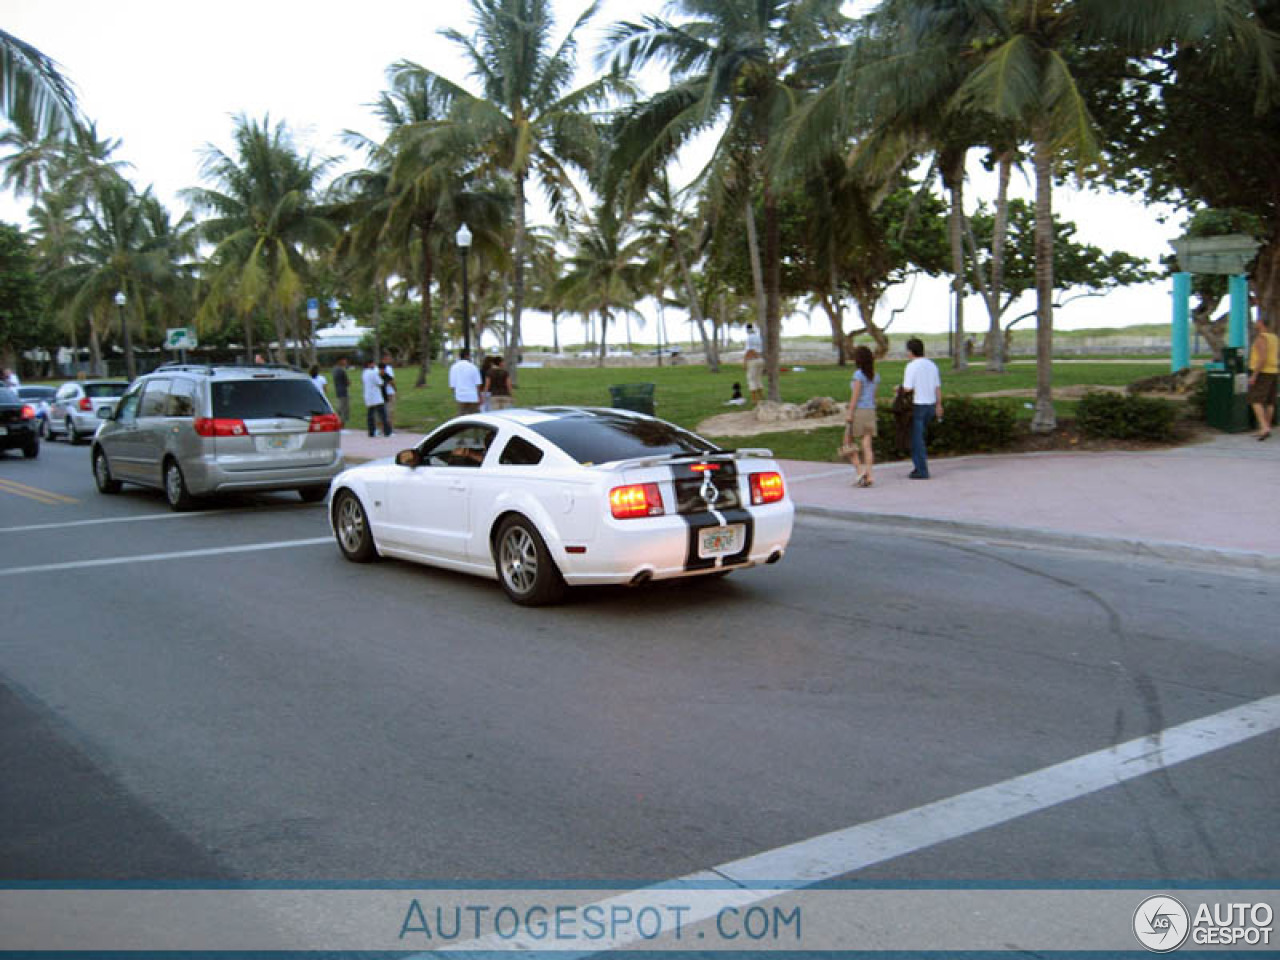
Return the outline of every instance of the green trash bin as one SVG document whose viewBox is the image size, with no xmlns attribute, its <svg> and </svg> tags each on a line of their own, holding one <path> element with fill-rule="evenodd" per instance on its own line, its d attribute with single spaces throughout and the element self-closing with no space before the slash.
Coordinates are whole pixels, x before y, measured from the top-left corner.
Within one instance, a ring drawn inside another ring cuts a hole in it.
<svg viewBox="0 0 1280 960">
<path fill-rule="evenodd" d="M 649 415 L 655 415 L 655 383 L 629 383 L 609 387 L 613 407 Z"/>
<path fill-rule="evenodd" d="M 1206 421 L 1210 427 L 1229 433 L 1244 432 L 1250 428 L 1250 409 L 1247 401 L 1248 379 L 1242 354 L 1239 348 L 1226 348 L 1223 353 L 1223 362 L 1206 371 Z"/>
</svg>

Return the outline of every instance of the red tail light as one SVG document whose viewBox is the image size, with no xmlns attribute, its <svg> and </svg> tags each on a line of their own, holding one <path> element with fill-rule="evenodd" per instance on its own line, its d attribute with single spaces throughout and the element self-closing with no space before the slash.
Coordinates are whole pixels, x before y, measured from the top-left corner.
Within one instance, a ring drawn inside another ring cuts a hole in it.
<svg viewBox="0 0 1280 960">
<path fill-rule="evenodd" d="M 342 424 L 340 418 L 335 414 L 332 413 L 313 416 L 310 421 L 309 432 L 313 433 L 322 432 L 336 432 L 341 430 Z"/>
<path fill-rule="evenodd" d="M 78 403 L 78 406 L 81 411 L 86 412 L 92 411 L 93 407 L 92 403 L 89 397 L 81 397 Z"/>
<path fill-rule="evenodd" d="M 196 418 L 193 425 L 196 433 L 202 437 L 232 437 L 247 436 L 249 432 L 242 419 L 208 418 Z"/>
<path fill-rule="evenodd" d="M 34 407 L 30 405 L 24 405 L 21 412 L 21 417 L 23 420 L 34 419 L 36 416 L 36 412 Z"/>
<path fill-rule="evenodd" d="M 785 490 L 782 475 L 776 472 L 750 474 L 750 486 L 751 502 L 754 506 L 781 501 L 785 495 Z"/>
<path fill-rule="evenodd" d="M 609 501 L 613 517 L 623 519 L 664 515 L 665 509 L 659 488 L 656 483 L 630 485 L 614 488 L 609 492 Z"/>
<path fill-rule="evenodd" d="M 712 472 L 720 470 L 720 465 L 716 463 L 701 463 L 689 466 L 692 472 L 701 473 L 710 471 Z"/>
</svg>

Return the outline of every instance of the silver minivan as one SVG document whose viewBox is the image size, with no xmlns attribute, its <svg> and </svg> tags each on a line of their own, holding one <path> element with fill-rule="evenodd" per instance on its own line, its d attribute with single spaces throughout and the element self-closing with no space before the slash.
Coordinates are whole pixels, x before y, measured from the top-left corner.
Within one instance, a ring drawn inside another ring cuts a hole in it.
<svg viewBox="0 0 1280 960">
<path fill-rule="evenodd" d="M 92 467 L 99 492 L 116 493 L 125 482 L 161 489 L 173 510 L 187 510 L 196 497 L 222 492 L 294 489 L 307 503 L 324 499 L 331 479 L 344 468 L 340 443 L 341 421 L 308 376 L 292 368 L 280 366 L 165 365 L 135 381 L 111 411 L 103 411 L 103 421 L 93 440 Z"/>
</svg>

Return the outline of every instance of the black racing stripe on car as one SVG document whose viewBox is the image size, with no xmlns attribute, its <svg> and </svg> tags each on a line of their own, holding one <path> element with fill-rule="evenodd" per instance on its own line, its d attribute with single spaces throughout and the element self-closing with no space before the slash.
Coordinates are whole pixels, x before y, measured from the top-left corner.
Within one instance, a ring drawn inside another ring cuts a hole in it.
<svg viewBox="0 0 1280 960">
<path fill-rule="evenodd" d="M 698 555 L 699 531 L 724 524 L 744 523 L 744 548 L 737 554 L 723 557 L 723 565 L 728 566 L 745 562 L 749 556 L 754 534 L 754 521 L 747 509 L 735 508 L 714 513 L 709 510 L 680 514 L 687 527 L 686 552 L 684 567 L 686 571 L 710 570 L 716 567 L 716 558 L 703 558 Z M 699 472 L 692 469 L 695 463 L 679 463 L 671 465 L 673 481 L 701 479 Z M 724 477 L 737 481 L 737 465 L 731 461 L 718 461 Z"/>
</svg>

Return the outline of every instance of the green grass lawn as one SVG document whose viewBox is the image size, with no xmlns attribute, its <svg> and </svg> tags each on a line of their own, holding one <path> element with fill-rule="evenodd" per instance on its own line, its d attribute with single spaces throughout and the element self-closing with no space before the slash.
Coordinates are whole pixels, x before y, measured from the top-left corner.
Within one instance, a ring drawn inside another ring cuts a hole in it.
<svg viewBox="0 0 1280 960">
<path fill-rule="evenodd" d="M 515 402 L 522 407 L 557 404 L 610 406 L 610 385 L 638 382 L 655 383 L 656 415 L 691 429 L 707 417 L 741 408 L 726 406 L 735 381 L 746 385 L 742 369 L 725 365 L 719 374 L 710 374 L 705 366 L 690 364 L 663 368 L 520 368 Z M 424 388 L 413 388 L 417 368 L 403 368 L 396 373 L 399 385 L 395 425 L 397 430 L 423 433 L 455 414 L 455 405 L 447 384 L 447 366 L 435 364 Z M 767 446 L 786 459 L 833 460 L 839 429 L 826 428 L 813 431 L 785 431 L 748 438 L 722 438 L 726 446 Z M 824 364 L 782 374 L 780 385 L 783 402 L 802 403 L 815 396 L 830 396 L 841 402 L 847 401 L 853 368 Z M 1122 386 L 1161 370 L 1149 362 L 1095 363 L 1077 361 L 1054 365 L 1054 387 L 1081 385 Z M 945 396 L 1035 388 L 1035 365 L 1014 365 L 1006 374 L 991 374 L 975 367 L 960 375 L 951 371 L 944 359 L 940 364 Z M 882 401 L 891 398 L 893 386 L 902 381 L 903 361 L 879 363 Z M 361 429 L 366 421 L 357 375 L 352 377 L 352 427 Z M 1064 399 L 1055 403 L 1060 416 L 1070 415 L 1076 402 Z M 1031 411 L 1018 403 L 1020 413 L 1029 419 Z"/>
</svg>

